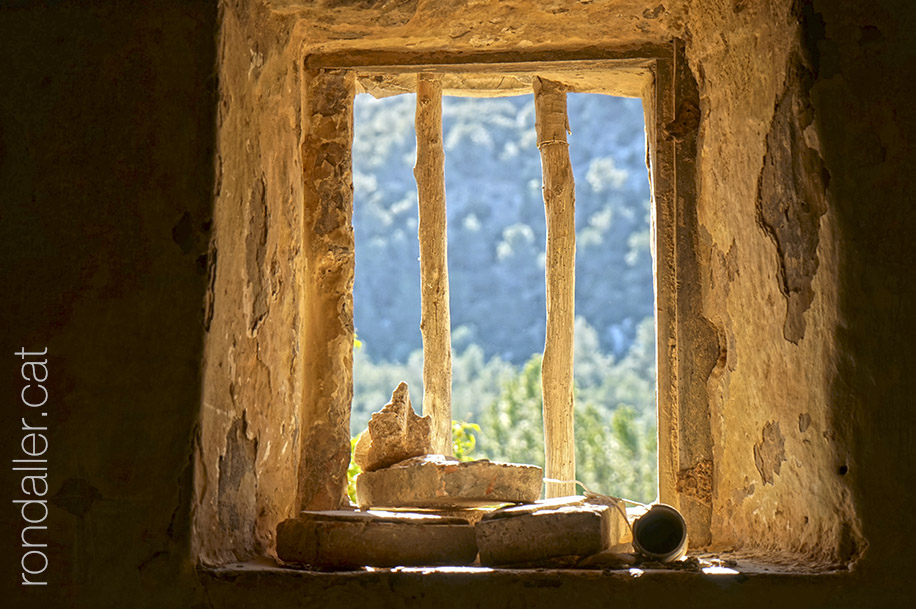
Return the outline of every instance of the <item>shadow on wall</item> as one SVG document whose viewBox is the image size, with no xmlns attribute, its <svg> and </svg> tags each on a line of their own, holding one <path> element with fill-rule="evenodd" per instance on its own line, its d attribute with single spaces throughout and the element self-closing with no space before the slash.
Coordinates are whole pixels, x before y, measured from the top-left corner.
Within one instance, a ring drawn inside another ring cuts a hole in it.
<svg viewBox="0 0 916 609">
<path fill-rule="evenodd" d="M 208 249 L 213 187 L 214 81 L 216 2 L 179 3 L 156 1 L 127 9 L 104 3 L 12 2 L 0 9 L 0 55 L 4 56 L 3 85 L 0 89 L 0 182 L 2 189 L 0 244 L 4 279 L 2 380 L 6 404 L 3 410 L 2 453 L 5 462 L 21 457 L 22 418 L 39 414 L 21 403 L 20 349 L 48 352 L 46 421 L 48 445 L 47 531 L 33 531 L 30 540 L 46 542 L 47 569 L 32 579 L 48 581 L 47 587 L 19 587 L 22 517 L 8 504 L 2 531 L 5 594 L 32 606 L 116 606 L 145 589 L 145 602 L 162 606 L 191 606 L 194 587 L 188 554 L 192 472 L 191 461 L 199 409 L 204 303 L 208 282 Z M 2 489 L 20 499 L 20 478 L 6 467 Z M 34 555 L 30 567 L 37 571 L 41 561 Z"/>
<path fill-rule="evenodd" d="M 916 90 L 912 79 L 897 77 L 901 70 L 913 70 L 916 58 L 909 34 L 916 26 L 916 12 L 905 2 L 884 1 L 865 13 L 845 4 L 819 1 L 804 4 L 809 59 L 816 81 L 809 91 L 825 164 L 830 174 L 828 197 L 837 217 L 839 249 L 839 324 L 836 337 L 839 355 L 831 391 L 833 442 L 843 448 L 834 471 L 824 475 L 845 476 L 854 494 L 868 547 L 864 568 L 893 587 L 912 580 L 913 561 L 907 546 L 913 528 L 900 529 L 899 500 L 913 496 L 911 482 L 916 474 L 912 440 L 914 380 L 904 372 L 916 370 L 916 357 L 911 342 L 916 330 L 911 304 L 916 300 L 916 283 L 912 279 L 916 261 L 916 215 L 913 211 L 913 135 L 916 131 L 916 116 L 912 103 Z M 850 553 L 863 550 L 847 544 Z M 844 532 L 852 543 L 852 532 Z"/>
</svg>

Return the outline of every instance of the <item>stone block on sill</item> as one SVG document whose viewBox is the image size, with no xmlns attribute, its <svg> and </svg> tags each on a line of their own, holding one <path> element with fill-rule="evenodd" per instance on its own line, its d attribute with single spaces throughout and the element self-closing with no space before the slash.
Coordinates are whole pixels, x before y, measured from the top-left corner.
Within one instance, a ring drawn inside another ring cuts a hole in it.
<svg viewBox="0 0 916 609">
<path fill-rule="evenodd" d="M 585 497 L 569 497 L 548 500 L 528 505 L 515 506 L 496 511 L 483 518 L 475 527 L 481 565 L 538 566 L 540 562 L 546 565 L 566 557 L 584 557 L 608 550 L 617 544 L 627 529 L 626 520 L 618 510 L 608 505 L 597 505 L 586 502 Z"/>
<path fill-rule="evenodd" d="M 277 555 L 282 561 L 327 569 L 335 568 L 458 565 L 467 565 L 474 561 L 477 554 L 474 527 L 462 519 L 404 512 L 362 511 L 304 511 L 298 517 L 281 522 L 277 528 Z"/>
<path fill-rule="evenodd" d="M 485 460 L 462 462 L 439 455 L 426 455 L 405 460 L 387 468 L 360 474 L 356 480 L 357 503 L 362 507 L 413 508 L 475 507 L 505 503 L 529 503 L 535 501 L 541 492 L 542 470 L 539 466 L 492 462 Z"/>
</svg>

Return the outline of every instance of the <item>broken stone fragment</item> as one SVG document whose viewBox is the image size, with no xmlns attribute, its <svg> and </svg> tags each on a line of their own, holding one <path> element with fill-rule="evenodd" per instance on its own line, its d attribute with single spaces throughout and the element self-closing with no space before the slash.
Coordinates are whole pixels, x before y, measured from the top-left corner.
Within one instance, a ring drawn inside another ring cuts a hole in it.
<svg viewBox="0 0 916 609">
<path fill-rule="evenodd" d="M 461 462 L 438 454 L 408 459 L 388 468 L 359 474 L 356 481 L 357 502 L 361 507 L 418 508 L 470 507 L 511 503 L 529 503 L 535 501 L 541 492 L 542 469 L 538 466 L 492 462 L 485 460 Z"/>
<path fill-rule="evenodd" d="M 320 568 L 334 568 L 457 565 L 467 565 L 475 560 L 477 553 L 474 529 L 466 520 L 405 512 L 399 513 L 375 511 L 341 511 L 303 512 L 298 517 L 281 522 L 277 528 L 277 555 L 282 561 Z"/>
<path fill-rule="evenodd" d="M 407 383 L 401 382 L 394 391 L 390 402 L 379 411 L 371 415 L 367 431 L 362 433 L 354 450 L 354 460 L 364 472 L 371 472 L 394 464 L 412 457 L 424 455 L 431 452 L 430 435 L 430 419 L 416 414 L 412 408 Z"/>
<path fill-rule="evenodd" d="M 553 564 L 559 557 L 585 557 L 605 551 L 616 545 L 626 529 L 626 518 L 616 509 L 607 505 L 596 505 L 587 503 L 584 497 L 576 496 L 556 499 L 498 510 L 486 516 L 476 525 L 475 530 L 482 565 L 506 565 L 533 566 Z"/>
</svg>

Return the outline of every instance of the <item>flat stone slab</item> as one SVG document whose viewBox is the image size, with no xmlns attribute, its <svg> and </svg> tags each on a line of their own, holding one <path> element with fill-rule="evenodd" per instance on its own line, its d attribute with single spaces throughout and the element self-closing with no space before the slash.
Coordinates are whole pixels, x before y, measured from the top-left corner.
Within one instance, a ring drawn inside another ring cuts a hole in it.
<svg viewBox="0 0 916 609">
<path fill-rule="evenodd" d="M 498 508 L 492 507 L 458 508 L 452 507 L 438 508 L 395 508 L 385 508 L 395 513 L 408 512 L 423 515 L 431 515 L 440 516 L 446 518 L 458 518 L 466 521 L 473 526 L 484 517 Z"/>
<path fill-rule="evenodd" d="M 538 566 L 538 563 L 549 564 L 561 557 L 584 557 L 608 550 L 617 544 L 627 527 L 625 517 L 615 507 L 587 503 L 584 497 L 570 497 L 549 500 L 528 505 L 515 506 L 498 510 L 484 517 L 475 527 L 476 536 L 482 565 Z"/>
<path fill-rule="evenodd" d="M 426 455 L 405 460 L 390 467 L 360 474 L 356 480 L 357 503 L 362 507 L 415 508 L 475 507 L 505 503 L 531 503 L 540 496 L 542 480 L 542 469 L 538 466 L 492 462 L 485 460 L 462 462 L 439 455 Z"/>
<path fill-rule="evenodd" d="M 397 513 L 372 510 L 368 511 L 304 511 L 298 517 L 281 522 L 277 528 L 277 555 L 282 561 L 320 568 L 336 568 L 455 565 L 467 565 L 475 560 L 477 553 L 474 527 L 464 519 L 403 512 Z"/>
</svg>

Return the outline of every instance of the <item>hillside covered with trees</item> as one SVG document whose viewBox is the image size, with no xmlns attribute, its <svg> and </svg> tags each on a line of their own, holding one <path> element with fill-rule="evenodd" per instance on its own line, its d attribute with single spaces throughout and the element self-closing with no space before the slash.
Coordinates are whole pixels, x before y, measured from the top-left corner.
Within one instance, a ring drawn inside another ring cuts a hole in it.
<svg viewBox="0 0 916 609">
<path fill-rule="evenodd" d="M 495 99 L 443 98 L 453 359 L 453 417 L 477 425 L 460 427 L 467 456 L 543 464 L 540 371 L 545 329 L 544 245 L 546 241 L 539 154 L 536 146 L 533 99 L 530 95 Z M 569 94 L 570 150 L 576 181 L 576 344 L 575 353 L 577 478 L 593 490 L 647 501 L 654 499 L 656 483 L 655 358 L 649 191 L 645 162 L 644 125 L 640 101 L 597 95 Z M 351 432 L 364 430 L 369 414 L 385 404 L 398 381 L 407 380 L 416 410 L 422 398 L 422 358 L 416 188 L 412 171 L 415 159 L 414 96 L 405 95 L 379 100 L 360 94 L 355 107 L 354 165 L 356 257 L 354 304 L 358 339 L 355 349 L 355 391 Z"/>
</svg>

